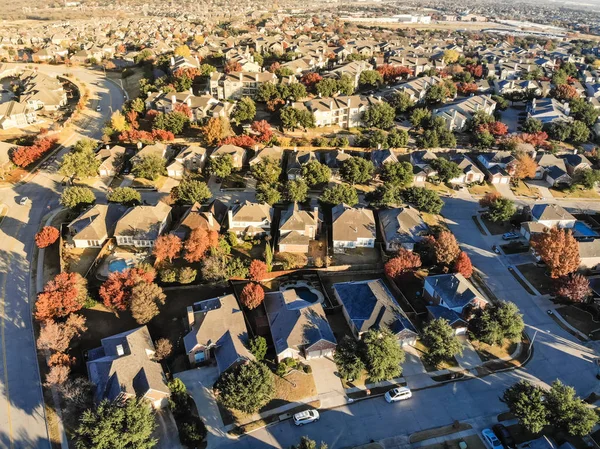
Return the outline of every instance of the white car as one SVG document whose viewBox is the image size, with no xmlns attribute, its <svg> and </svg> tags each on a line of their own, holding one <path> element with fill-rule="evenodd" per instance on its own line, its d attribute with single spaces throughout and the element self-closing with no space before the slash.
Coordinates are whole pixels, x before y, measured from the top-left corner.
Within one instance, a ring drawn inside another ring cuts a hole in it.
<svg viewBox="0 0 600 449">
<path fill-rule="evenodd" d="M 303 426 L 303 425 L 318 421 L 320 417 L 318 410 L 308 410 L 301 412 L 297 413 L 293 416 L 294 424 L 297 426 Z"/>
<path fill-rule="evenodd" d="M 29 198 L 25 196 L 26 197 L 21 198 L 19 202 L 19 204 L 23 206 L 24 205 L 26 205 L 29 200 Z"/>
<path fill-rule="evenodd" d="M 503 449 L 504 447 L 500 441 L 491 429 L 487 428 L 482 431 L 482 437 L 486 446 L 490 449 Z"/>
<path fill-rule="evenodd" d="M 98 112 L 101 112 L 101 107 L 99 104 L 96 108 L 97 113 Z"/>
<path fill-rule="evenodd" d="M 410 389 L 406 387 L 399 387 L 388 391 L 385 395 L 385 400 L 389 403 L 400 401 L 408 399 L 412 397 L 412 393 Z"/>
</svg>

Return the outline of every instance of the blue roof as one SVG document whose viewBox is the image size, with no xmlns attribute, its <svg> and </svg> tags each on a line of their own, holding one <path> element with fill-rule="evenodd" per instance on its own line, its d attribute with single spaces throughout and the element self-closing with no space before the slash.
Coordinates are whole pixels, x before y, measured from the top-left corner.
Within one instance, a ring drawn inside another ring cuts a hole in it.
<svg viewBox="0 0 600 449">
<path fill-rule="evenodd" d="M 482 299 L 482 296 L 469 281 L 468 281 L 459 273 L 455 274 L 445 274 L 426 277 L 425 282 L 432 286 L 437 295 L 442 298 L 446 306 L 453 309 L 458 308 L 462 309 L 478 297 Z"/>
<path fill-rule="evenodd" d="M 450 325 L 451 325 L 459 321 L 461 321 L 466 324 L 466 320 L 462 319 L 460 315 L 453 310 L 442 306 L 427 306 L 427 309 L 434 319 L 442 318 L 448 321 Z"/>
<path fill-rule="evenodd" d="M 589 227 L 585 222 L 581 221 L 576 221 L 574 226 L 573 229 L 573 233 L 577 238 L 577 236 L 586 237 L 599 237 L 599 234 Z"/>
</svg>

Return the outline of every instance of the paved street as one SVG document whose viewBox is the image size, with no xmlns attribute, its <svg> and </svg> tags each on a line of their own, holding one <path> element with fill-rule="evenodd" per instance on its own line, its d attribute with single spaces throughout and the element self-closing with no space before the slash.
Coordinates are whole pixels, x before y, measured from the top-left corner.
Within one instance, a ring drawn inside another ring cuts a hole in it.
<svg viewBox="0 0 600 449">
<path fill-rule="evenodd" d="M 43 216 L 58 205 L 59 178 L 42 170 L 26 184 L 13 189 L 0 189 L 0 202 L 8 206 L 8 212 L 0 228 L 0 314 L 2 320 L 0 330 L 0 447 L 17 449 L 48 448 L 49 444 L 43 408 L 43 401 L 32 327 L 29 283 L 31 258 L 33 253 L 33 236 L 37 232 Z M 66 143 L 72 144 L 82 135 L 97 138 L 101 138 L 104 121 L 108 119 L 111 110 L 119 109 L 123 102 L 123 95 L 118 87 L 112 83 L 104 80 L 102 74 L 81 69 L 68 69 L 78 78 L 89 85 L 91 90 L 98 89 L 100 96 L 98 101 L 96 94 L 91 95 L 90 105 L 92 109 L 80 122 L 84 124 L 82 128 L 76 128 L 77 134 Z M 38 65 L 39 70 L 49 73 L 65 73 L 65 67 Z M 26 206 L 18 206 L 18 200 L 25 195 L 32 201 Z M 103 113 L 98 113 L 94 110 L 99 100 Z"/>
</svg>

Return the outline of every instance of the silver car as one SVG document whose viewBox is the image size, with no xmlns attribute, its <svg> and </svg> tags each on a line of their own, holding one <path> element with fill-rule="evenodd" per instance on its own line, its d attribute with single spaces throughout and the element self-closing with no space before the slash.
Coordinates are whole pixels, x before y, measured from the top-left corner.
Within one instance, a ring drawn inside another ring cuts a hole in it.
<svg viewBox="0 0 600 449">
<path fill-rule="evenodd" d="M 302 426 L 310 423 L 319 421 L 320 415 L 317 410 L 308 410 L 301 412 L 297 413 L 293 416 L 294 424 L 297 426 Z"/>
</svg>

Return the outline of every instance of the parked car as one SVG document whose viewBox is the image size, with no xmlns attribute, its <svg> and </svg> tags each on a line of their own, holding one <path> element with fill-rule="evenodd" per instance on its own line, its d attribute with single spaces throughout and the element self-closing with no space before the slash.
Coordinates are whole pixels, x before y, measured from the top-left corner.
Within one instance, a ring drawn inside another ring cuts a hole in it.
<svg viewBox="0 0 600 449">
<path fill-rule="evenodd" d="M 20 199 L 19 204 L 23 206 L 26 205 L 29 200 L 30 199 L 26 196 L 25 196 Z"/>
<path fill-rule="evenodd" d="M 504 449 L 502 444 L 491 429 L 487 428 L 482 431 L 482 439 L 483 439 L 486 446 L 490 449 Z"/>
<path fill-rule="evenodd" d="M 308 410 L 301 412 L 297 413 L 293 416 L 294 424 L 297 426 L 303 426 L 303 425 L 318 421 L 320 417 L 318 410 Z"/>
<path fill-rule="evenodd" d="M 505 240 L 512 240 L 519 239 L 520 237 L 520 235 L 514 232 L 507 232 L 502 235 L 502 239 Z"/>
<path fill-rule="evenodd" d="M 101 112 L 101 107 L 99 104 L 96 108 L 97 113 L 98 112 Z"/>
<path fill-rule="evenodd" d="M 395 402 L 408 399 L 412 397 L 412 393 L 410 389 L 406 387 L 399 387 L 388 391 L 385 395 L 385 400 L 389 403 Z"/>
<path fill-rule="evenodd" d="M 516 445 L 515 441 L 507 427 L 502 424 L 497 424 L 492 427 L 493 431 L 498 438 L 502 444 L 506 449 L 515 449 Z"/>
</svg>

